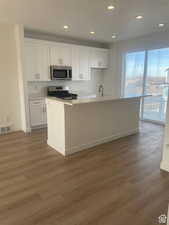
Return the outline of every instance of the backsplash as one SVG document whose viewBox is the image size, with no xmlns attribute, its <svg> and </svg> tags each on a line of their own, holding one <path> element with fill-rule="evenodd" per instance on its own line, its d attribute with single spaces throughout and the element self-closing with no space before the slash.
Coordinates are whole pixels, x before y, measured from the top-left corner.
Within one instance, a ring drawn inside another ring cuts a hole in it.
<svg viewBox="0 0 169 225">
<path fill-rule="evenodd" d="M 47 87 L 50 86 L 56 86 L 60 85 L 63 86 L 67 86 L 70 88 L 70 92 L 78 94 L 79 96 L 83 96 L 93 94 L 98 94 L 98 88 L 100 84 L 103 84 L 104 79 L 103 75 L 105 73 L 101 70 L 93 69 L 91 73 L 91 80 L 89 81 L 58 81 L 40 82 L 28 82 L 28 92 L 29 98 L 43 97 L 47 95 Z"/>
</svg>

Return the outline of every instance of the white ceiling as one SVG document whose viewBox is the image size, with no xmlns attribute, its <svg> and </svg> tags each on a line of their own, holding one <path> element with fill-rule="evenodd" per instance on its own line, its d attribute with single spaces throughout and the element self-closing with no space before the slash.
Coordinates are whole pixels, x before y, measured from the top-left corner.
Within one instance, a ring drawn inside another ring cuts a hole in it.
<svg viewBox="0 0 169 225">
<path fill-rule="evenodd" d="M 154 32 L 158 32 L 164 30 L 169 29 L 169 0 L 0 0 L 0 20 L 8 22 L 24 24 L 26 28 L 38 30 L 81 39 L 92 40 L 109 43 L 113 41 L 111 37 L 113 33 L 117 33 L 117 40 L 122 40 L 145 35 Z M 112 4 L 116 6 L 115 10 L 111 11 L 107 11 L 107 6 Z M 139 21 L 134 18 L 138 15 L 143 15 L 144 19 Z M 166 23 L 165 28 L 159 28 L 158 23 Z M 69 25 L 69 30 L 66 32 L 63 28 L 64 25 Z M 93 30 L 95 31 L 95 36 L 89 33 Z"/>
</svg>

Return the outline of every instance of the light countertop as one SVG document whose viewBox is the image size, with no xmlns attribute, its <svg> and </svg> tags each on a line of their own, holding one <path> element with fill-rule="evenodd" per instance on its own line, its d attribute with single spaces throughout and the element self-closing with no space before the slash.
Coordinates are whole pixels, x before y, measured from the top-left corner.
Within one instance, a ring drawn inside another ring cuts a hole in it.
<svg viewBox="0 0 169 225">
<path fill-rule="evenodd" d="M 112 101 L 121 101 L 130 100 L 139 99 L 144 97 L 148 97 L 150 95 L 146 95 L 144 96 L 128 97 L 114 98 L 116 97 L 111 96 L 95 97 L 86 97 L 80 98 L 73 100 L 64 100 L 59 98 L 51 97 L 47 97 L 47 99 L 55 101 L 62 102 L 63 104 L 72 105 L 83 104 L 99 102 Z"/>
</svg>

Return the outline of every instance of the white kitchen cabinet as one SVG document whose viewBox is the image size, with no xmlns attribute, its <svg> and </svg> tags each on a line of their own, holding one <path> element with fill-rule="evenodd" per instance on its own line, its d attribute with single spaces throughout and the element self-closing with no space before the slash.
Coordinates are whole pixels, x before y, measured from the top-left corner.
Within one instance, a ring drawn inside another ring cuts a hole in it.
<svg viewBox="0 0 169 225">
<path fill-rule="evenodd" d="M 108 66 L 108 49 L 104 49 L 91 47 L 72 45 L 71 44 L 55 43 L 46 41 L 36 40 L 25 38 L 25 75 L 28 81 L 51 81 L 50 76 L 50 65 L 67 66 L 72 66 L 72 80 L 90 80 L 91 76 L 90 77 L 91 68 L 106 69 Z"/>
<path fill-rule="evenodd" d="M 95 48 L 91 48 L 90 57 L 90 64 L 91 68 L 97 68 L 104 69 L 108 68 L 108 49 Z"/>
<path fill-rule="evenodd" d="M 50 51 L 51 65 L 66 66 L 71 66 L 72 64 L 72 54 L 71 49 L 72 51 L 71 45 L 59 43 L 55 44 L 54 44 L 50 46 Z"/>
<path fill-rule="evenodd" d="M 31 100 L 30 103 L 30 119 L 31 127 L 44 126 L 47 124 L 47 118 L 46 107 L 45 100 Z"/>
<path fill-rule="evenodd" d="M 25 41 L 25 71 L 26 77 L 28 81 L 49 81 L 50 79 L 50 59 L 49 50 L 50 50 L 49 46 L 39 41 Z"/>
<path fill-rule="evenodd" d="M 78 46 L 73 46 L 72 49 L 72 79 L 75 80 L 90 80 L 90 48 L 86 47 Z"/>
</svg>

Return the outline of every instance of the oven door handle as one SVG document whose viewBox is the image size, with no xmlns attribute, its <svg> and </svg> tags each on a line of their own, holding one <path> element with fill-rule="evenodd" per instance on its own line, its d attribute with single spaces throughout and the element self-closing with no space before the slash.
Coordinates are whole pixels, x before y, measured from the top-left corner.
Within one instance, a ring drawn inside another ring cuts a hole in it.
<svg viewBox="0 0 169 225">
<path fill-rule="evenodd" d="M 68 68 L 67 73 L 67 77 L 70 78 L 70 70 Z"/>
<path fill-rule="evenodd" d="M 69 68 L 68 73 L 68 77 L 71 81 L 72 78 L 71 71 Z"/>
</svg>

